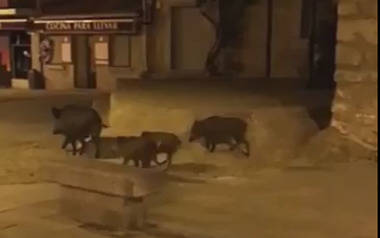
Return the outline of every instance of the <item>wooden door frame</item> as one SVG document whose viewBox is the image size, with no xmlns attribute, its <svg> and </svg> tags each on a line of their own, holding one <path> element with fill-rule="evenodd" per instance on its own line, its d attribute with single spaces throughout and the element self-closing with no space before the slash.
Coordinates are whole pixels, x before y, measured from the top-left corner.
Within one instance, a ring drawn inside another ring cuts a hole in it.
<svg viewBox="0 0 380 238">
<path fill-rule="evenodd" d="M 72 58 L 74 70 L 73 68 L 74 74 L 74 88 L 81 89 L 90 89 L 91 83 L 90 85 L 91 75 L 91 54 L 90 39 L 91 35 L 81 34 L 79 35 L 71 35 L 72 52 L 73 60 Z M 86 66 L 86 87 L 79 87 L 78 84 L 78 66 L 79 68 L 78 61 L 78 57 L 79 53 L 78 48 L 78 36 L 86 37 L 85 38 L 87 49 L 86 54 L 87 62 L 85 68 Z"/>
</svg>

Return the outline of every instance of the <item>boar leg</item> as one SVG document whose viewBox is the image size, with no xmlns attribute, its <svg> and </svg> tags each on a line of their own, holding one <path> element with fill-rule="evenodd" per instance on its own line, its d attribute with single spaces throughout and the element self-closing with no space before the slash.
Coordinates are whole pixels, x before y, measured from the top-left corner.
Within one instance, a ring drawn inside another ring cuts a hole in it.
<svg viewBox="0 0 380 238">
<path fill-rule="evenodd" d="M 69 143 L 69 141 L 68 137 L 65 137 L 65 139 L 61 147 L 64 151 Z"/>
<path fill-rule="evenodd" d="M 232 151 L 236 149 L 236 144 L 229 144 L 230 146 L 230 151 Z"/>
<path fill-rule="evenodd" d="M 246 145 L 247 152 L 245 153 L 248 158 L 250 155 L 250 145 L 248 141 L 244 140 L 244 144 Z"/>
<path fill-rule="evenodd" d="M 171 168 L 172 162 L 172 158 L 173 152 L 168 152 L 167 155 L 167 160 L 166 164 L 167 163 L 165 170 L 165 171 L 169 170 L 170 166 Z M 162 164 L 166 163 L 165 162 L 163 163 Z"/>
<path fill-rule="evenodd" d="M 212 142 L 211 145 L 210 151 L 211 153 L 215 152 L 216 147 L 216 143 L 214 142 Z"/>
<path fill-rule="evenodd" d="M 76 140 L 71 140 L 71 144 L 73 149 L 73 155 L 75 156 L 77 153 Z"/>
<path fill-rule="evenodd" d="M 130 160 L 131 159 L 127 157 L 123 157 L 123 165 L 127 165 Z"/>
<path fill-rule="evenodd" d="M 210 140 L 206 138 L 206 149 L 209 151 L 211 151 L 211 145 L 212 147 Z"/>
<path fill-rule="evenodd" d="M 237 142 L 236 145 L 239 149 L 241 151 L 242 151 L 245 156 L 249 157 L 250 155 L 250 145 L 248 141 L 242 136 L 238 136 L 240 137 L 234 137 L 235 141 Z M 246 149 L 246 151 L 242 150 L 242 148 L 238 146 L 242 144 L 245 145 Z"/>
<path fill-rule="evenodd" d="M 167 160 L 167 169 L 169 169 L 169 167 L 170 167 L 172 163 L 172 159 L 173 153 L 168 153 Z"/>
<path fill-rule="evenodd" d="M 134 163 L 134 166 L 137 168 L 141 167 L 140 166 L 139 159 L 135 159 L 137 158 L 133 159 Z"/>
<path fill-rule="evenodd" d="M 81 139 L 80 142 L 82 145 L 82 146 L 79 153 L 81 155 L 83 155 L 85 151 L 85 147 L 87 146 L 87 141 L 86 143 L 85 139 Z"/>
<path fill-rule="evenodd" d="M 243 153 L 245 156 L 249 157 L 250 155 L 250 145 L 248 141 L 244 139 L 240 142 L 240 144 L 244 144 L 246 148 L 246 151 L 243 151 L 240 147 L 240 149 Z"/>
<path fill-rule="evenodd" d="M 151 164 L 151 159 L 147 158 L 144 158 L 142 162 L 142 168 L 150 168 L 151 167 L 150 162 Z"/>
</svg>

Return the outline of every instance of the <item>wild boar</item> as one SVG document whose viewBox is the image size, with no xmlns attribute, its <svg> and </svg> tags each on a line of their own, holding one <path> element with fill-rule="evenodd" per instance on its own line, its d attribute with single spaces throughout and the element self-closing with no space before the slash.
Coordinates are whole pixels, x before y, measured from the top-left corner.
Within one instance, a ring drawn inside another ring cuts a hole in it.
<svg viewBox="0 0 380 238">
<path fill-rule="evenodd" d="M 162 153 L 167 154 L 167 161 L 168 165 L 168 169 L 172 163 L 172 157 L 174 153 L 176 153 L 181 143 L 180 139 L 174 134 L 165 132 L 144 132 L 140 135 L 143 137 L 153 141 L 156 143 L 157 149 L 158 154 Z M 165 162 L 159 164 L 163 165 Z"/>
<path fill-rule="evenodd" d="M 155 142 L 146 138 L 142 137 L 117 137 L 117 141 L 119 156 L 123 157 L 125 166 L 130 160 L 133 160 L 136 167 L 139 167 L 141 162 L 143 168 L 150 168 L 152 161 L 159 165 L 157 158 L 157 147 Z"/>
<path fill-rule="evenodd" d="M 90 137 L 94 142 L 97 145 L 101 132 L 103 127 L 107 127 L 102 124 L 102 120 L 98 113 L 94 109 L 90 107 L 77 105 L 68 105 L 61 109 L 56 108 L 52 108 L 52 113 L 54 117 L 54 124 L 53 135 L 63 135 L 65 139 L 62 145 L 62 149 L 66 148 L 68 144 L 71 144 L 73 148 L 73 155 L 77 154 L 76 142 L 79 141 L 82 145 L 80 152 L 81 155 L 85 151 L 86 139 Z M 95 156 L 98 157 L 98 148 Z"/>
<path fill-rule="evenodd" d="M 250 154 L 250 146 L 248 142 L 245 137 L 247 129 L 247 123 L 241 119 L 228 117 L 213 116 L 201 121 L 195 121 L 191 129 L 189 141 L 191 142 L 198 139 L 204 138 L 206 142 L 206 147 L 210 152 L 214 152 L 217 145 L 220 144 L 229 144 L 232 151 L 241 144 L 245 145 L 247 151 L 242 151 L 248 158 Z"/>
</svg>

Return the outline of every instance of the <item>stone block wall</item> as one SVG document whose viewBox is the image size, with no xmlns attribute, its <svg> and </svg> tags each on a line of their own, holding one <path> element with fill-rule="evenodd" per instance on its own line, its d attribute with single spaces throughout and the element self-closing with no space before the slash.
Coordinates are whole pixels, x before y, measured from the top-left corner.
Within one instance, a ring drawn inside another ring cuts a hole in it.
<svg viewBox="0 0 380 238">
<path fill-rule="evenodd" d="M 344 134 L 351 139 L 374 151 L 378 151 L 378 126 L 377 122 L 378 114 L 377 92 L 378 72 L 378 65 L 377 54 L 378 42 L 377 31 L 378 27 L 377 0 L 339 0 L 339 14 L 337 40 L 337 56 L 336 60 L 337 68 L 336 73 L 337 91 L 334 103 L 334 115 L 333 126 L 337 128 Z"/>
</svg>

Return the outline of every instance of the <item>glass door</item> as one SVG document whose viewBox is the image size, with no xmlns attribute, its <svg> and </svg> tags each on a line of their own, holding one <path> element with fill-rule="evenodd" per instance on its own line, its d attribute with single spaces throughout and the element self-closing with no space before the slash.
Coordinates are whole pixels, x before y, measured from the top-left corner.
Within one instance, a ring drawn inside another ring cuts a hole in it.
<svg viewBox="0 0 380 238">
<path fill-rule="evenodd" d="M 13 45 L 12 47 L 13 57 L 12 62 L 13 60 L 13 71 L 12 69 L 13 78 L 20 79 L 27 79 L 28 77 L 28 73 L 31 68 L 31 58 L 30 45 Z"/>
</svg>

